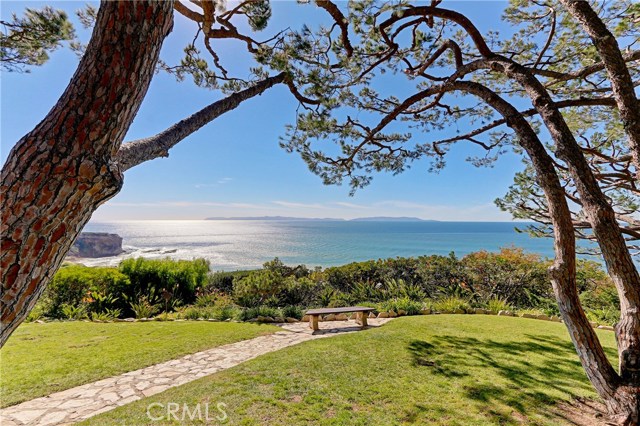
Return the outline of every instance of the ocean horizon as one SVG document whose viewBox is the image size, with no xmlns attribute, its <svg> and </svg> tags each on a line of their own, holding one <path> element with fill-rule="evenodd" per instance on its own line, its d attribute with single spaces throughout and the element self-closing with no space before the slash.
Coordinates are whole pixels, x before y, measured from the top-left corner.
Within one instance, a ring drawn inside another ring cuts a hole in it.
<svg viewBox="0 0 640 426">
<path fill-rule="evenodd" d="M 119 256 L 93 259 L 80 259 L 81 263 L 90 266 L 115 266 L 123 259 L 133 257 L 189 259 L 204 258 L 210 262 L 212 271 L 226 271 L 259 268 L 265 262 L 277 257 L 289 265 L 304 264 L 310 268 L 336 266 L 358 261 L 400 257 L 414 257 L 424 255 L 447 255 L 453 251 L 458 257 L 481 250 L 496 251 L 506 247 L 518 247 L 542 257 L 553 257 L 553 241 L 548 238 L 533 238 L 525 233 L 517 233 L 516 228 L 524 229 L 528 224 L 523 222 L 449 222 L 427 221 L 359 221 L 319 220 L 246 220 L 141 220 L 102 222 L 90 222 L 83 231 L 115 233 L 122 237 L 125 253 Z"/>
</svg>

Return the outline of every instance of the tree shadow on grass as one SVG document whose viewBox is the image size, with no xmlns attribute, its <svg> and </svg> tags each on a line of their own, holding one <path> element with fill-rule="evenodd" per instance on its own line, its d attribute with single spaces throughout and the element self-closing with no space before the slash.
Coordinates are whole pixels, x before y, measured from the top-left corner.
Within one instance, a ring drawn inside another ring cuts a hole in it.
<svg viewBox="0 0 640 426">
<path fill-rule="evenodd" d="M 412 356 L 414 365 L 429 368 L 436 374 L 452 379 L 465 378 L 463 387 L 465 397 L 477 403 L 479 409 L 499 424 L 521 424 L 521 418 L 534 410 L 539 414 L 550 419 L 554 418 L 554 414 L 546 408 L 555 403 L 558 393 L 565 395 L 573 395 L 578 391 L 587 391 L 591 389 L 572 344 L 555 336 L 526 334 L 524 340 L 508 342 L 468 337 L 446 336 L 434 336 L 430 341 L 416 340 L 410 342 L 407 349 Z M 482 373 L 475 382 L 467 379 L 472 375 L 474 370 Z M 615 357 L 615 351 L 607 350 L 607 355 Z M 507 407 L 502 411 L 498 408 L 500 404 Z M 494 380 L 486 380 L 487 376 L 497 378 Z"/>
</svg>

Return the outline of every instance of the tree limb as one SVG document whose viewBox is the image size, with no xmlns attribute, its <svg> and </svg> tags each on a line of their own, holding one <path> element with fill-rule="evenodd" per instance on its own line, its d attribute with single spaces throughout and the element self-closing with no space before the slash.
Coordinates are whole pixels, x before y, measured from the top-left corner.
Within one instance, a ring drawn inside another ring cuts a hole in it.
<svg viewBox="0 0 640 426">
<path fill-rule="evenodd" d="M 636 96 L 632 79 L 616 39 L 587 1 L 561 0 L 562 4 L 566 7 L 570 14 L 576 18 L 589 35 L 601 58 L 610 80 L 614 96 L 617 102 L 620 115 L 633 157 L 636 169 L 640 171 L 640 107 Z M 640 179 L 640 172 L 635 178 Z"/>
<path fill-rule="evenodd" d="M 286 73 L 281 73 L 263 80 L 251 87 L 231 95 L 221 100 L 215 102 L 157 134 L 147 138 L 137 140 L 123 144 L 117 152 L 116 160 L 122 172 L 144 162 L 160 157 L 167 157 L 169 149 L 219 116 L 234 109 L 244 101 L 261 94 L 266 90 L 275 85 L 284 82 Z"/>
</svg>

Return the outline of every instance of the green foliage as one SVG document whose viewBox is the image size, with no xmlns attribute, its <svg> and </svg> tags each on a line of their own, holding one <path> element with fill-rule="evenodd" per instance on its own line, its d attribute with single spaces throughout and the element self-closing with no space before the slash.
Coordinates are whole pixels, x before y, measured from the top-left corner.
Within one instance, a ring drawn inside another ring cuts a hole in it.
<svg viewBox="0 0 640 426">
<path fill-rule="evenodd" d="M 446 313 L 450 313 L 454 312 L 458 310 L 466 311 L 472 308 L 467 300 L 456 297 L 451 296 L 436 300 L 433 303 L 433 309 L 439 312 Z"/>
<path fill-rule="evenodd" d="M 322 287 L 316 297 L 317 303 L 322 307 L 328 307 L 334 297 L 336 290 L 330 286 Z"/>
<path fill-rule="evenodd" d="M 87 296 L 84 300 L 86 302 L 88 311 L 94 313 L 104 313 L 111 309 L 117 301 L 118 297 L 111 294 L 104 294 L 100 292 L 96 291 L 90 291 Z"/>
<path fill-rule="evenodd" d="M 304 312 L 302 308 L 299 306 L 286 306 L 282 308 L 282 315 L 285 319 L 288 318 L 294 318 L 300 320 L 304 316 Z"/>
<path fill-rule="evenodd" d="M 234 272 L 216 272 L 209 275 L 207 281 L 203 290 L 205 293 L 218 292 L 229 294 L 232 293 L 234 280 L 238 280 L 250 274 L 253 271 L 236 271 Z"/>
<path fill-rule="evenodd" d="M 208 279 L 209 265 L 205 259 L 196 259 L 191 261 L 166 259 L 159 260 L 140 258 L 123 260 L 119 266 L 119 270 L 129 278 L 129 283 L 119 289 L 122 293 L 125 300 L 135 301 L 144 296 L 148 297 L 153 304 L 159 303 L 164 291 L 171 293 L 172 300 L 185 304 L 192 303 L 196 297 L 196 289 L 203 288 Z"/>
<path fill-rule="evenodd" d="M 351 293 L 353 297 L 358 303 L 366 301 L 378 301 L 382 299 L 383 295 L 382 291 L 374 284 L 369 282 L 358 282 L 352 287 Z"/>
<path fill-rule="evenodd" d="M 234 283 L 234 299 L 240 306 L 251 307 L 256 307 L 264 303 L 270 298 L 272 303 L 275 299 L 277 305 L 277 295 L 285 289 L 285 283 L 283 277 L 276 272 L 267 270 L 252 272 L 252 273 Z"/>
<path fill-rule="evenodd" d="M 604 325 L 608 325 L 612 326 L 616 324 L 620 319 L 620 310 L 609 307 L 607 308 L 597 308 L 593 309 L 587 308 L 585 311 L 588 319 L 593 322 Z"/>
<path fill-rule="evenodd" d="M 89 268 L 73 265 L 63 266 L 40 303 L 40 312 L 34 313 L 34 319 L 50 316 L 66 318 L 60 307 L 64 304 L 82 308 L 86 314 L 102 314 L 118 308 L 123 315 L 144 318 L 152 317 L 162 310 L 174 311 L 184 302 L 170 291 L 168 301 L 163 297 L 164 289 L 171 284 L 176 288 L 186 282 L 196 290 L 191 299 L 192 305 L 179 310 L 179 316 L 190 319 L 206 318 L 223 321 L 232 318 L 252 319 L 258 316 L 280 316 L 301 318 L 303 309 L 310 307 L 342 307 L 360 305 L 418 313 L 425 304 L 446 312 L 472 307 L 488 307 L 490 311 L 536 309 L 550 316 L 559 314 L 546 274 L 547 262 L 513 247 L 496 253 L 477 252 L 458 259 L 453 253 L 448 256 L 426 256 L 351 263 L 343 266 L 311 271 L 302 265 L 294 267 L 285 265 L 278 259 L 265 263 L 264 270 L 206 274 L 206 264 L 191 265 L 174 261 L 130 262 L 119 271 L 112 268 Z M 609 318 L 619 307 L 617 293 L 611 281 L 598 263 L 578 261 L 578 278 L 583 306 L 587 312 Z M 143 277 L 162 281 L 143 286 Z M 221 291 L 218 287 L 229 288 L 229 282 L 232 286 L 230 293 Z M 364 281 L 350 282 L 357 277 L 368 279 Z M 198 275 L 192 271 L 200 267 Z M 131 273 L 133 280 L 123 273 Z M 183 277 L 196 277 L 189 281 Z"/>
<path fill-rule="evenodd" d="M 427 296 L 420 286 L 412 284 L 408 284 L 402 279 L 392 279 L 385 282 L 385 288 L 384 297 L 386 298 L 390 297 L 397 298 L 404 298 L 416 301 L 422 301 Z"/>
<path fill-rule="evenodd" d="M 486 304 L 488 310 L 492 312 L 497 313 L 502 310 L 509 311 L 513 310 L 513 308 L 506 300 L 499 298 L 494 298 L 496 297 L 489 299 Z"/>
<path fill-rule="evenodd" d="M 74 39 L 75 31 L 65 12 L 47 6 L 41 9 L 26 8 L 23 18 L 13 14 L 11 21 L 1 21 L 5 31 L 0 32 L 0 61 L 2 68 L 8 71 L 29 71 L 27 67 L 41 65 L 48 61 L 49 53 L 59 48 L 63 41 L 68 41 Z"/>
<path fill-rule="evenodd" d="M 521 307 L 532 307 L 537 305 L 538 301 L 542 298 L 552 297 L 553 295 L 547 271 L 547 262 L 543 262 L 538 255 L 525 253 L 519 248 L 503 248 L 497 253 L 483 251 L 475 252 L 464 257 L 462 261 L 466 274 L 465 286 L 473 293 L 474 297 L 480 300 L 487 300 L 491 298 L 497 298 L 502 299 L 511 304 Z"/>
<path fill-rule="evenodd" d="M 204 307 L 190 306 L 185 309 L 181 314 L 181 318 L 182 317 L 189 320 L 206 319 L 213 317 L 213 307 Z"/>
<path fill-rule="evenodd" d="M 580 294 L 581 302 L 589 319 L 600 324 L 613 325 L 619 321 L 620 315 L 620 306 L 619 299 L 616 288 L 610 280 L 605 280 L 601 281 L 594 281 L 589 289 Z"/>
<path fill-rule="evenodd" d="M 89 315 L 92 321 L 103 322 L 112 321 L 117 318 L 121 315 L 121 311 L 118 309 L 108 309 L 103 312 L 93 312 Z"/>
<path fill-rule="evenodd" d="M 465 290 L 461 287 L 466 278 L 461 260 L 459 260 L 452 251 L 448 256 L 437 256 L 437 255 L 421 257 L 417 270 L 423 289 L 429 298 L 435 298 L 444 295 L 458 295 Z"/>
<path fill-rule="evenodd" d="M 63 318 L 73 320 L 79 320 L 87 318 L 87 311 L 85 305 L 81 305 L 75 306 L 67 304 L 63 304 L 60 308 L 61 312 Z"/>
<path fill-rule="evenodd" d="M 257 31 L 264 30 L 271 16 L 271 11 L 270 2 L 267 0 L 259 0 L 255 1 L 242 3 L 242 9 L 246 16 L 252 30 Z"/>
<path fill-rule="evenodd" d="M 285 279 L 284 288 L 278 296 L 278 299 L 281 305 L 285 306 L 290 305 L 303 305 L 308 306 L 313 302 L 317 288 L 317 284 L 309 278 L 305 277 L 297 278 L 294 276 L 290 276 Z"/>
<path fill-rule="evenodd" d="M 224 321 L 232 319 L 236 316 L 237 309 L 231 306 L 217 306 L 213 313 L 213 319 L 220 321 Z"/>
<path fill-rule="evenodd" d="M 264 306 L 259 306 L 257 307 L 247 308 L 239 310 L 236 315 L 236 319 L 240 321 L 247 321 L 261 317 L 280 318 L 284 315 L 277 309 L 272 307 Z"/>
<path fill-rule="evenodd" d="M 327 307 L 335 308 L 342 307 L 346 307 L 354 305 L 356 302 L 355 298 L 349 293 L 339 291 L 335 291 Z"/>
<path fill-rule="evenodd" d="M 423 303 L 418 301 L 408 298 L 410 297 L 404 297 L 400 298 L 396 298 L 388 300 L 383 302 L 378 305 L 378 311 L 393 311 L 397 313 L 400 311 L 406 312 L 406 315 L 416 315 L 420 314 L 423 307 Z"/>
<path fill-rule="evenodd" d="M 38 301 L 35 306 L 29 313 L 25 320 L 25 322 L 31 322 L 44 319 L 46 314 L 46 309 L 43 302 L 42 301 Z"/>
<path fill-rule="evenodd" d="M 80 265 L 70 265 L 60 268 L 45 291 L 43 299 L 46 304 L 46 315 L 55 318 L 63 316 L 61 309 L 63 305 L 78 306 L 85 304 L 91 306 L 90 310 L 96 312 L 107 308 L 111 308 L 119 296 L 120 289 L 127 287 L 129 283 L 128 277 L 114 268 L 88 267 Z M 97 296 L 99 300 L 95 306 L 91 295 Z"/>
<path fill-rule="evenodd" d="M 152 305 L 147 298 L 143 296 L 139 300 L 138 302 L 129 304 L 132 311 L 136 319 L 147 318 L 151 318 L 159 309 L 158 305 Z"/>
</svg>

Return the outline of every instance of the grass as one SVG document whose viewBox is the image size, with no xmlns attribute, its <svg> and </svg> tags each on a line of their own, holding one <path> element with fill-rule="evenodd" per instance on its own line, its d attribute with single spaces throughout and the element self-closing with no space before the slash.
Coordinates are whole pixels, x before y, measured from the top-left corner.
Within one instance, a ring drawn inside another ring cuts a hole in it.
<svg viewBox="0 0 640 426">
<path fill-rule="evenodd" d="M 567 400 L 572 396 L 595 396 L 580 365 L 563 324 L 528 319 L 478 315 L 434 315 L 398 318 L 383 327 L 358 333 L 311 341 L 262 356 L 222 372 L 99 415 L 86 421 L 83 425 L 124 425 L 206 424 L 196 419 L 183 422 L 166 420 L 168 403 L 179 404 L 178 417 L 183 416 L 185 403 L 192 414 L 199 403 L 204 417 L 205 404 L 209 404 L 209 424 L 218 424 L 218 404 L 224 403 L 223 410 L 228 416 L 225 424 L 242 425 L 447 425 L 567 425 L 550 407 L 558 401 Z M 613 332 L 598 332 L 609 355 L 615 359 Z M 150 415 L 166 419 L 152 422 L 147 416 L 147 407 L 153 402 L 161 404 L 151 407 Z"/>
<path fill-rule="evenodd" d="M 0 351 L 1 403 L 3 407 L 115 375 L 134 370 L 213 347 L 251 338 L 279 330 L 277 327 L 235 323 L 197 322 L 147 322 L 125 323 L 54 322 L 41 324 L 24 324 L 19 327 Z"/>
</svg>

